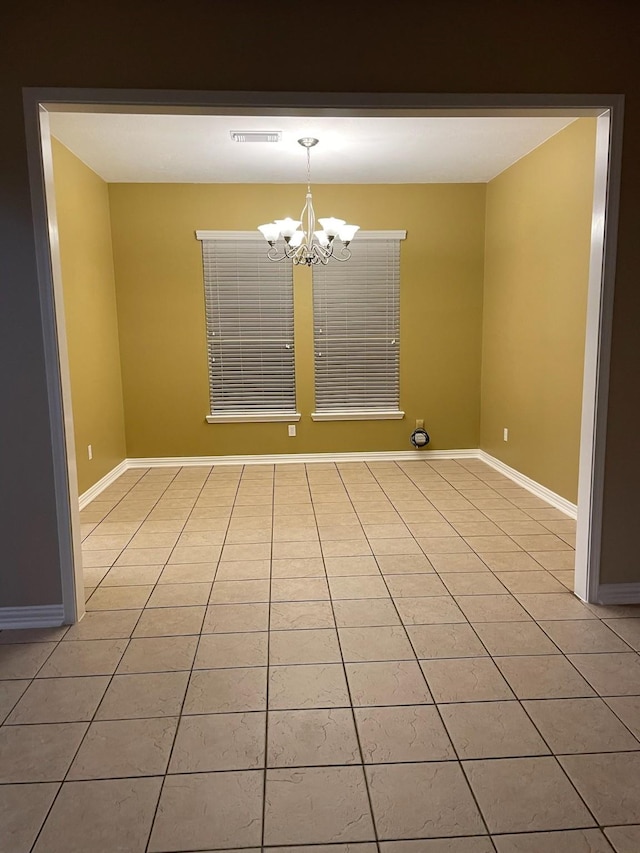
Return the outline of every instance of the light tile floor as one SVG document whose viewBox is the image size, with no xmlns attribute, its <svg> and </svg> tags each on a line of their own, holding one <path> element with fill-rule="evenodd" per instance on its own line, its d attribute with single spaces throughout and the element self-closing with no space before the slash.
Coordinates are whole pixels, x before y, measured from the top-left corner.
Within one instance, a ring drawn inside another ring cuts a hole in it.
<svg viewBox="0 0 640 853">
<path fill-rule="evenodd" d="M 640 841 L 640 608 L 586 606 L 572 595 L 574 522 L 479 461 L 437 461 L 129 470 L 82 512 L 88 615 L 74 628 L 0 633 L 0 853 L 169 853 L 240 849 L 300 852 L 300 846 L 327 845 L 325 853 L 638 853 Z"/>
</svg>

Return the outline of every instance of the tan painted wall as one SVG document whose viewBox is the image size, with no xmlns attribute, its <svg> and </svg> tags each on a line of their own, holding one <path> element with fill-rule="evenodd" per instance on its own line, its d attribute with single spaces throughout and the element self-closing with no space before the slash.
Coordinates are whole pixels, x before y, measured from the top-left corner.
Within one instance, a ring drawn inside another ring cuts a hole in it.
<svg viewBox="0 0 640 853">
<path fill-rule="evenodd" d="M 63 283 L 65 316 L 69 359 L 79 493 L 84 492 L 126 457 L 122 388 L 108 194 L 107 184 L 60 143 L 53 139 L 55 189 Z M 89 461 L 87 449 L 92 444 L 93 459 Z"/>
<path fill-rule="evenodd" d="M 195 229 L 249 230 L 279 214 L 296 215 L 304 199 L 301 185 L 235 185 L 113 184 L 109 185 L 116 277 L 128 456 L 177 456 L 411 449 L 408 438 L 417 418 L 424 418 L 432 437 L 432 449 L 477 447 L 479 436 L 479 398 L 485 185 L 319 185 L 313 190 L 317 214 L 339 215 L 368 229 L 406 229 L 408 233 L 401 250 L 401 407 L 407 413 L 403 421 L 313 423 L 309 416 L 313 408 L 313 355 L 311 289 L 308 270 L 295 270 L 296 357 L 298 408 L 302 415 L 295 438 L 288 438 L 286 424 L 207 424 L 208 390 L 201 247 L 194 234 Z"/>
<path fill-rule="evenodd" d="M 485 273 L 481 413 L 481 448 L 574 503 L 577 499 L 579 445 L 595 146 L 595 119 L 580 119 L 487 184 Z M 503 428 L 509 428 L 508 443 L 503 440 Z"/>
</svg>

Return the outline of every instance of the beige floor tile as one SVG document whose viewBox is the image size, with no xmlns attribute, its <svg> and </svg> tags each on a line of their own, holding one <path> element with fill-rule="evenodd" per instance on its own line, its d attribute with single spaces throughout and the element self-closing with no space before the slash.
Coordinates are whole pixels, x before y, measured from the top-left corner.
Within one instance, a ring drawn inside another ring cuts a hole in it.
<svg viewBox="0 0 640 853">
<path fill-rule="evenodd" d="M 7 724 L 57 723 L 85 721 L 91 720 L 109 683 L 109 676 L 38 679 L 30 684 L 7 719 Z M 6 682 L 7 686 L 13 684 L 26 686 L 28 682 Z M 3 716 L 0 710 L 0 719 Z"/>
<path fill-rule="evenodd" d="M 295 601 L 275 602 L 271 604 L 271 620 L 270 627 L 272 631 L 303 629 L 314 629 L 333 628 L 335 625 L 331 601 Z"/>
<path fill-rule="evenodd" d="M 409 626 L 407 632 L 418 657 L 427 659 L 444 658 L 481 657 L 488 654 L 470 625 L 463 623 L 451 624 Z"/>
<path fill-rule="evenodd" d="M 269 626 L 269 604 L 265 603 L 230 604 L 212 605 L 207 608 L 201 633 L 219 633 L 257 631 L 266 631 Z"/>
<path fill-rule="evenodd" d="M 349 695 L 342 664 L 315 664 L 313 665 L 294 665 L 271 667 L 269 674 L 269 710 L 345 707 L 349 707 Z"/>
<path fill-rule="evenodd" d="M 514 597 L 508 594 L 501 595 L 476 595 L 456 596 L 455 600 L 469 621 L 473 623 L 490 622 L 518 622 L 527 621 L 530 617 Z"/>
<path fill-rule="evenodd" d="M 484 825 L 459 765 L 455 762 L 369 766 L 366 770 L 379 839 L 392 839 L 425 837 L 437 837 L 483 833 Z"/>
<path fill-rule="evenodd" d="M 99 551 L 86 551 L 82 553 L 82 558 L 83 568 L 108 567 L 113 565 L 121 553 L 120 549 L 110 549 Z"/>
<path fill-rule="evenodd" d="M 177 717 L 169 718 L 141 719 L 98 722 L 92 723 L 66 778 L 70 780 L 81 780 L 160 775 L 166 771 L 178 721 Z"/>
<path fill-rule="evenodd" d="M 181 584 L 165 584 L 156 586 L 149 599 L 147 606 L 151 608 L 160 607 L 207 605 L 212 587 L 212 583 L 183 583 Z"/>
<path fill-rule="evenodd" d="M 607 621 L 606 624 L 628 643 L 635 650 L 640 651 L 640 618 L 621 618 Z"/>
<path fill-rule="evenodd" d="M 506 534 L 510 536 L 515 535 L 546 534 L 550 531 L 537 521 L 531 520 L 503 520 L 497 522 L 498 527 Z"/>
<path fill-rule="evenodd" d="M 332 842 L 346 842 L 367 841 L 375 838 L 364 775 L 361 767 L 307 768 L 297 770 L 275 769 L 267 771 L 265 810 L 265 844 L 316 844 Z"/>
<path fill-rule="evenodd" d="M 599 618 L 610 620 L 625 618 L 640 618 L 640 604 L 624 605 L 609 605 L 587 604 L 588 609 Z"/>
<path fill-rule="evenodd" d="M 575 574 L 574 570 L 551 570 L 551 574 L 570 591 L 574 592 L 575 584 Z"/>
<path fill-rule="evenodd" d="M 293 578 L 324 577 L 325 573 L 322 558 L 309 557 L 311 558 L 303 558 L 274 560 L 272 564 L 272 578 Z M 252 561 L 244 564 L 246 566 L 250 566 L 258 561 Z"/>
<path fill-rule="evenodd" d="M 199 639 L 195 636 L 178 636 L 176 637 L 138 638 L 131 640 L 121 660 L 117 670 L 118 674 L 129 673 L 146 673 L 187 670 L 191 668 Z"/>
<path fill-rule="evenodd" d="M 188 607 L 179 607 L 149 608 L 144 610 L 133 632 L 133 637 L 156 637 L 198 634 L 201 629 L 206 608 L 202 606 L 196 606 Z"/>
<path fill-rule="evenodd" d="M 0 783 L 39 782 L 62 781 L 85 734 L 89 724 L 82 722 L 72 722 L 41 725 L 5 725 L 0 728 Z"/>
<path fill-rule="evenodd" d="M 522 551 L 517 552 L 491 553 L 484 553 L 482 558 L 484 563 L 492 570 L 497 572 L 536 571 L 540 571 L 540 563 L 535 560 L 532 556 Z"/>
<path fill-rule="evenodd" d="M 517 599 L 533 618 L 539 621 L 548 620 L 563 620 L 578 619 L 582 620 L 594 618 L 594 614 L 576 597 L 569 592 L 562 593 L 516 594 Z"/>
<path fill-rule="evenodd" d="M 268 543 L 259 543 L 257 544 L 224 545 L 220 560 L 224 562 L 231 561 L 262 560 L 271 558 L 271 545 Z M 172 562 L 199 562 L 203 560 L 193 560 L 186 559 L 182 560 L 176 560 Z"/>
<path fill-rule="evenodd" d="M 640 823 L 640 787 L 637 782 L 640 777 L 640 752 L 627 752 L 586 755 L 576 755 L 564 756 L 558 759 L 575 786 L 593 813 L 600 825 L 627 824 Z"/>
<path fill-rule="evenodd" d="M 560 538 L 552 534 L 542 534 L 522 535 L 514 534 L 512 538 L 527 552 L 536 552 L 566 550 L 570 550 L 570 546 Z"/>
<path fill-rule="evenodd" d="M 609 840 L 614 846 L 616 853 L 636 853 L 640 848 L 640 825 L 634 826 L 622 826 L 605 829 L 605 834 Z"/>
<path fill-rule="evenodd" d="M 204 773 L 168 776 L 164 784 L 149 844 L 149 851 L 172 851 L 241 846 L 259 845 L 261 841 L 263 775 L 260 771 L 231 771 L 223 774 L 215 773 Z"/>
<path fill-rule="evenodd" d="M 139 609 L 144 607 L 153 589 L 153 585 L 132 585 L 117 587 L 101 587 L 96 590 L 87 601 L 86 607 L 87 611 L 129 609 Z"/>
<path fill-rule="evenodd" d="M 400 660 L 415 660 L 415 654 L 403 626 L 388 626 L 386 627 L 355 627 L 339 629 L 340 643 L 344 660 L 349 662 Z"/>
<path fill-rule="evenodd" d="M 531 557 L 547 570 L 562 570 L 573 571 L 575 567 L 575 551 L 571 550 L 559 550 L 555 551 L 531 551 Z"/>
<path fill-rule="evenodd" d="M 640 695 L 640 657 L 633 653 L 624 653 L 616 654 L 605 653 L 601 654 L 580 654 L 572 655 L 568 657 L 600 696 L 630 695 Z"/>
<path fill-rule="evenodd" d="M 440 710 L 444 723 L 459 755 L 460 759 L 477 759 L 527 756 L 549 754 L 548 748 L 518 702 L 514 701 L 498 701 L 441 705 Z"/>
<path fill-rule="evenodd" d="M 87 612 L 81 621 L 71 626 L 64 637 L 64 641 L 129 638 L 143 610 L 117 610 L 115 611 L 97 611 Z"/>
<path fill-rule="evenodd" d="M 377 598 L 389 598 L 389 592 L 383 578 L 379 575 L 365 575 L 350 577 L 329 577 L 329 586 L 332 599 L 354 599 Z"/>
<path fill-rule="evenodd" d="M 30 684 L 29 680 L 7 680 L 5 681 L 0 681 L 0 724 L 2 724 L 26 690 Z"/>
<path fill-rule="evenodd" d="M 125 566 L 164 565 L 168 560 L 172 552 L 171 547 L 163 547 L 161 548 L 130 548 L 124 550 L 117 559 L 115 565 L 120 566 Z M 178 562 L 191 562 L 187 560 L 175 561 Z"/>
<path fill-rule="evenodd" d="M 400 523 L 382 524 L 363 524 L 366 537 L 369 539 L 377 539 L 400 538 L 406 537 L 410 535 L 408 528 L 401 522 Z M 449 526 L 443 523 L 442 527 L 446 528 Z"/>
<path fill-rule="evenodd" d="M 440 703 L 484 701 L 491 700 L 507 700 L 515 698 L 493 661 L 487 658 L 466 658 L 460 659 L 421 660 L 420 664 L 435 702 Z"/>
<path fill-rule="evenodd" d="M 378 564 L 373 556 L 367 556 L 339 557 L 326 557 L 324 563 L 326 567 L 326 574 L 330 577 L 366 575 L 379 575 L 379 571 Z"/>
<path fill-rule="evenodd" d="M 112 853 L 116 850 L 125 850 L 129 853 L 144 853 L 146 844 L 161 786 L 161 779 L 156 777 L 141 779 L 123 779 L 64 783 L 34 849 L 34 853 L 83 853 L 90 850 L 94 853 Z"/>
<path fill-rule="evenodd" d="M 463 766 L 481 810 L 491 832 L 525 832 L 594 826 L 594 822 L 586 808 L 553 757 L 537 757 L 533 758 L 508 758 L 496 760 L 465 761 Z"/>
<path fill-rule="evenodd" d="M 475 836 L 473 837 L 466 837 L 431 839 L 409 841 L 381 842 L 380 847 L 381 853 L 496 853 L 489 836 Z"/>
<path fill-rule="evenodd" d="M 274 560 L 279 559 L 318 558 L 322 556 L 319 542 L 273 542 L 271 558 Z"/>
<path fill-rule="evenodd" d="M 404 575 L 396 574 L 386 577 L 386 582 L 391 595 L 395 598 L 411 597 L 434 596 L 448 595 L 448 591 L 442 581 L 435 573 L 427 574 L 418 574 L 414 573 Z"/>
<path fill-rule="evenodd" d="M 366 708 L 358 708 L 355 713 L 362 750 L 365 763 L 373 764 L 393 762 L 438 761 L 454 759 L 456 756 L 437 711 L 433 706 L 423 705 L 413 706 Z"/>
<path fill-rule="evenodd" d="M 332 708 L 290 711 L 272 711 L 269 715 L 267 767 L 291 767 L 333 765 L 343 765 L 360 763 L 360 752 L 351 709 Z"/>
<path fill-rule="evenodd" d="M 295 631 L 272 631 L 270 639 L 269 656 L 270 665 L 332 663 L 341 662 L 340 647 L 338 643 L 338 636 L 334 627 L 327 629 L 314 629 Z"/>
<path fill-rule="evenodd" d="M 519 699 L 548 699 L 589 697 L 595 695 L 593 690 L 566 658 L 558 655 L 540 655 L 536 656 L 496 657 L 496 663 Z"/>
<path fill-rule="evenodd" d="M 253 528 L 233 530 L 229 529 L 224 537 L 225 545 L 241 545 L 248 544 L 271 543 L 272 533 L 271 528 L 263 528 L 253 527 Z"/>
<path fill-rule="evenodd" d="M 30 643 L 28 644 L 9 644 L 0 646 L 0 679 L 32 679 L 56 647 L 56 643 Z"/>
<path fill-rule="evenodd" d="M 396 606 L 404 625 L 458 623 L 463 623 L 467 621 L 464 615 L 454 600 L 451 596 L 441 596 L 437 597 L 401 598 L 396 600 Z"/>
<path fill-rule="evenodd" d="M 146 565 L 142 566 L 115 566 L 109 570 L 101 582 L 101 587 L 116 587 L 154 585 L 158 580 L 163 568 L 161 565 Z"/>
<path fill-rule="evenodd" d="M 237 548 L 262 548 L 264 551 L 265 545 L 228 545 L 223 548 L 219 545 L 197 546 L 182 546 L 178 545 L 173 550 L 170 556 L 167 560 L 168 564 L 183 564 L 206 563 L 215 562 L 220 559 L 232 559 L 230 549 Z M 271 546 L 267 546 L 269 550 Z M 266 556 L 270 556 L 267 552 Z"/>
<path fill-rule="evenodd" d="M 96 714 L 96 720 L 113 720 L 176 716 L 180 714 L 189 678 L 189 672 L 165 672 L 148 674 L 116 675 L 108 688 Z"/>
<path fill-rule="evenodd" d="M 97 587 L 111 569 L 108 567 L 104 567 L 88 568 L 83 565 L 83 585 L 86 587 Z"/>
<path fill-rule="evenodd" d="M 468 573 L 464 572 L 446 573 L 441 573 L 440 576 L 446 587 L 448 592 L 453 595 L 469 595 L 502 594 L 506 593 L 506 589 L 498 579 L 489 571 L 483 572 L 474 572 Z"/>
<path fill-rule="evenodd" d="M 43 783 L 39 784 L 0 785 L 0 853 L 29 853 L 59 787 L 57 783 Z"/>
<path fill-rule="evenodd" d="M 361 600 L 337 600 L 333 602 L 336 624 L 341 627 L 387 626 L 400 625 L 400 619 L 392 601 L 388 599 L 365 599 Z"/>
<path fill-rule="evenodd" d="M 178 540 L 179 534 L 176 532 L 144 532 L 140 531 L 131 540 L 128 545 L 129 548 L 159 548 L 166 547 L 173 548 Z M 128 540 L 129 536 L 124 538 Z"/>
<path fill-rule="evenodd" d="M 220 525 L 221 529 L 215 530 L 199 530 L 201 531 L 186 530 L 182 533 L 177 541 L 178 545 L 184 547 L 205 547 L 213 545 L 216 546 L 222 545 L 225 540 L 225 525 Z"/>
<path fill-rule="evenodd" d="M 381 572 L 385 575 L 405 574 L 420 573 L 433 573 L 434 569 L 429 560 L 422 554 L 411 554 L 407 555 L 376 556 L 376 561 Z M 329 575 L 329 569 L 327 563 L 327 572 Z"/>
<path fill-rule="evenodd" d="M 629 647 L 611 630 L 599 620 L 554 620 L 538 622 L 539 624 L 555 643 L 565 654 L 578 653 L 623 652 L 630 651 Z"/>
<path fill-rule="evenodd" d="M 258 668 L 237 668 L 202 670 L 194 671 L 191 676 L 183 708 L 183 714 L 203 714 L 235 712 L 263 711 L 266 707 L 266 693 L 267 671 L 266 667 Z"/>
<path fill-rule="evenodd" d="M 295 601 L 328 600 L 329 596 L 329 589 L 325 578 L 316 577 L 314 578 L 299 578 L 277 579 L 272 580 L 271 585 L 271 601 Z"/>
<path fill-rule="evenodd" d="M 262 712 L 255 713 L 232 713 L 186 716 L 181 719 L 171 758 L 169 773 L 186 773 L 252 769 L 264 767 L 266 714 Z"/>
<path fill-rule="evenodd" d="M 346 664 L 347 675 L 354 706 L 375 706 L 424 704 L 432 701 L 423 676 L 417 664 L 412 661 L 396 661 L 392 662 Z"/>
<path fill-rule="evenodd" d="M 462 536 L 468 534 L 487 532 L 501 532 L 489 521 L 479 522 L 467 521 L 455 523 L 453 526 L 442 519 L 441 521 L 413 523 L 409 524 L 409 529 L 416 538 L 426 538 L 446 536 Z"/>
<path fill-rule="evenodd" d="M 481 554 L 492 553 L 497 553 L 516 552 L 520 550 L 520 546 L 510 537 L 503 535 L 496 535 L 494 536 L 468 536 L 464 537 L 464 541 L 477 553 Z"/>
<path fill-rule="evenodd" d="M 495 575 L 507 589 L 513 593 L 562 593 L 566 592 L 566 588 L 555 578 L 548 571 L 530 571 L 526 572 L 500 572 Z"/>
<path fill-rule="evenodd" d="M 640 741 L 640 696 L 623 696 L 604 699 L 609 706 Z"/>
<path fill-rule="evenodd" d="M 538 701 L 524 701 L 524 706 L 538 728 L 555 754 L 608 752 L 640 749 L 640 744 L 601 699 L 596 698 L 588 699 L 562 699 Z"/>
<path fill-rule="evenodd" d="M 612 853 L 612 849 L 600 829 L 586 829 L 582 830 L 574 830 L 495 836 L 494 840 L 498 853 L 554 853 L 600 853 Z"/>
<path fill-rule="evenodd" d="M 215 633 L 203 635 L 200 639 L 194 664 L 194 669 L 213 669 L 233 667 L 258 667 L 267 665 L 268 634 L 264 632 L 249 632 L 245 633 Z"/>
<path fill-rule="evenodd" d="M 431 559 L 432 556 L 440 554 L 458 554 L 472 551 L 471 547 L 462 537 L 456 536 L 446 536 L 442 537 L 421 537 L 416 540 L 423 552 Z"/>
<path fill-rule="evenodd" d="M 166 584 L 193 583 L 211 583 L 216 575 L 217 563 L 214 562 L 210 563 L 180 564 L 173 564 L 165 566 L 158 580 L 158 584 L 162 585 Z"/>
<path fill-rule="evenodd" d="M 334 557 L 363 556 L 380 553 L 380 551 L 374 551 L 365 537 L 360 539 L 344 540 L 335 540 L 337 541 L 325 540 L 322 543 L 322 553 L 324 557 Z M 384 546 L 388 548 L 399 542 L 406 540 L 380 540 L 382 543 L 388 543 Z M 419 550 L 416 545 L 416 551 Z M 384 551 L 381 553 L 389 553 Z"/>
<path fill-rule="evenodd" d="M 105 639 L 101 640 L 71 641 L 59 644 L 38 673 L 38 678 L 98 675 L 109 675 L 115 671 L 129 641 L 125 639 Z"/>
<path fill-rule="evenodd" d="M 492 656 L 535 655 L 559 654 L 559 651 L 535 622 L 482 622 L 473 624 L 474 629 Z"/>
</svg>

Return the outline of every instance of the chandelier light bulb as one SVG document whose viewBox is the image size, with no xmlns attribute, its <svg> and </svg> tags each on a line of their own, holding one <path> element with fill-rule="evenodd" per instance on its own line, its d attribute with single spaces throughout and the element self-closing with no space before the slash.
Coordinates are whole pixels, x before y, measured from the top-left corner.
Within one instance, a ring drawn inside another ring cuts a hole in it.
<svg viewBox="0 0 640 853">
<path fill-rule="evenodd" d="M 318 143 L 317 138 L 305 137 L 297 141 L 307 150 L 307 191 L 304 205 L 299 221 L 288 217 L 257 227 L 270 245 L 266 256 L 272 261 L 290 260 L 295 264 L 310 266 L 320 263 L 325 265 L 331 259 L 344 262 L 351 257 L 351 251 L 347 248 L 360 226 L 347 224 L 343 219 L 331 217 L 318 220 L 323 230 L 315 231 L 316 220 L 311 189 L 310 164 L 310 149 Z M 280 237 L 284 238 L 284 245 L 281 251 L 276 245 Z M 342 246 L 337 245 L 335 238 Z"/>
</svg>

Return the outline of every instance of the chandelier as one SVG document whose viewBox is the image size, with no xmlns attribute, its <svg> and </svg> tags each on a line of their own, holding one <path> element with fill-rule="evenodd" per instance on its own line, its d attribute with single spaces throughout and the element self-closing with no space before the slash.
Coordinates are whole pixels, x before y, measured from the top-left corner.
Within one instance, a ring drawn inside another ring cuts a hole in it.
<svg viewBox="0 0 640 853">
<path fill-rule="evenodd" d="M 315 230 L 316 222 L 311 190 L 310 163 L 310 149 L 318 143 L 318 138 L 305 137 L 298 140 L 299 144 L 305 148 L 307 153 L 307 190 L 305 204 L 301 213 L 300 222 L 289 217 L 257 227 L 270 245 L 266 256 L 273 261 L 291 260 L 295 264 L 311 266 L 319 263 L 327 264 L 329 260 L 346 261 L 352 256 L 348 246 L 360 226 L 347 224 L 344 220 L 335 218 L 323 218 L 318 220 L 323 230 Z M 284 244 L 281 249 L 276 245 L 281 235 L 284 239 Z"/>
</svg>

